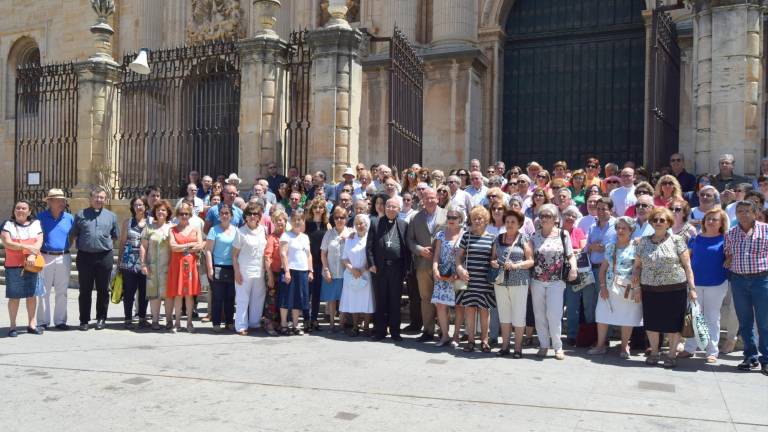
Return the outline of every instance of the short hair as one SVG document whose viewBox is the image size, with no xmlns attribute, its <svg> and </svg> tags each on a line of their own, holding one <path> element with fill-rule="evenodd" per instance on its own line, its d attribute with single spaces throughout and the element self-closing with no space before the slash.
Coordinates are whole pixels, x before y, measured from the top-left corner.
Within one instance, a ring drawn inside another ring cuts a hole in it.
<svg viewBox="0 0 768 432">
<path fill-rule="evenodd" d="M 564 218 L 566 215 L 572 214 L 576 216 L 576 218 L 580 218 L 581 214 L 577 207 L 573 206 L 568 206 L 568 207 L 564 209 L 561 213 L 561 214 Z"/>
<path fill-rule="evenodd" d="M 707 233 L 706 228 L 706 220 L 708 216 L 714 215 L 718 215 L 720 218 L 720 226 L 718 230 L 720 234 L 724 234 L 728 230 L 730 225 L 730 221 L 728 215 L 722 208 L 716 207 L 708 211 L 703 215 L 702 220 L 701 233 Z"/>
<path fill-rule="evenodd" d="M 342 216 L 347 217 L 349 213 L 347 209 L 344 207 L 339 206 L 335 206 L 332 210 L 331 214 L 334 219 L 337 214 L 341 214 Z"/>
<path fill-rule="evenodd" d="M 638 183 L 635 187 L 635 194 L 639 189 L 646 190 L 652 196 L 654 196 L 655 192 L 655 190 L 652 185 L 648 182 L 647 181 L 643 181 Z"/>
<path fill-rule="evenodd" d="M 250 201 L 249 202 L 245 209 L 246 214 L 247 213 L 263 213 L 264 205 L 258 202 Z"/>
<path fill-rule="evenodd" d="M 598 167 L 599 169 L 600 164 L 600 160 L 595 157 L 590 157 L 586 159 L 586 164 L 584 165 L 596 164 Z"/>
<path fill-rule="evenodd" d="M 636 220 L 628 216 L 620 216 L 622 217 L 618 217 L 615 221 L 615 224 L 622 223 L 626 225 L 632 233 L 635 229 L 636 224 Z"/>
<path fill-rule="evenodd" d="M 452 204 L 449 204 L 446 208 L 446 215 L 451 212 L 453 212 L 457 213 L 459 217 L 459 222 L 458 220 L 459 225 L 463 225 L 466 217 L 465 212 L 458 209 Z"/>
<path fill-rule="evenodd" d="M 604 204 L 608 206 L 609 208 L 609 210 L 613 210 L 614 206 L 614 204 L 611 198 L 609 197 L 601 197 L 597 203 L 596 205 Z"/>
<path fill-rule="evenodd" d="M 147 208 L 148 210 L 148 204 L 146 200 L 142 197 L 137 196 L 137 197 L 132 198 L 129 203 L 129 209 L 131 214 L 134 219 L 136 215 L 133 207 L 135 202 L 138 201 L 142 201 L 143 204 L 145 208 L 145 212 Z"/>
<path fill-rule="evenodd" d="M 275 210 L 272 213 L 270 217 L 271 218 L 273 222 L 279 219 L 283 219 L 282 220 L 287 222 L 287 213 L 278 205 L 274 206 Z"/>
<path fill-rule="evenodd" d="M 683 220 L 684 222 L 688 220 L 691 210 L 690 205 L 684 198 L 674 197 L 668 206 L 670 209 L 676 204 L 680 204 L 682 208 Z"/>
<path fill-rule="evenodd" d="M 765 203 L 765 196 L 760 192 L 753 190 L 751 190 L 745 194 L 745 199 L 749 199 L 753 197 L 757 199 L 759 202 L 759 206 L 760 208 L 764 207 Z"/>
<path fill-rule="evenodd" d="M 563 187 L 562 187 L 558 190 L 558 194 L 565 194 L 569 197 L 567 198 L 572 198 L 572 193 L 570 189 Z"/>
<path fill-rule="evenodd" d="M 524 225 L 525 219 L 525 215 L 520 211 L 516 209 L 507 208 L 504 213 L 503 218 L 504 222 L 506 223 L 507 218 L 510 217 L 514 217 L 517 221 L 519 226 L 521 227 Z"/>
<path fill-rule="evenodd" d="M 166 220 L 169 221 L 173 216 L 173 209 L 171 205 L 168 200 L 162 199 L 155 203 L 155 204 L 152 209 L 152 214 L 155 215 L 157 214 L 157 210 L 161 208 L 165 208 L 167 213 L 167 217 Z"/>
<path fill-rule="evenodd" d="M 575 169 L 571 174 L 571 179 L 572 179 L 577 176 L 580 176 L 585 178 L 586 180 L 586 172 L 582 169 Z"/>
<path fill-rule="evenodd" d="M 228 205 L 222 203 L 219 208 L 219 214 L 220 216 L 223 211 L 225 211 L 231 214 L 229 215 L 234 215 L 234 212 L 232 206 Z"/>
<path fill-rule="evenodd" d="M 737 202 L 735 207 L 737 211 L 739 207 L 750 207 L 751 211 L 756 212 L 757 210 L 757 206 L 753 201 L 745 199 Z"/>
<path fill-rule="evenodd" d="M 148 185 L 144 190 L 144 194 L 145 196 L 149 196 L 152 192 L 156 192 L 161 193 L 161 189 L 157 186 L 153 185 Z"/>
<path fill-rule="evenodd" d="M 733 155 L 731 154 L 726 153 L 726 154 L 721 155 L 718 161 L 719 162 L 728 161 L 732 163 L 736 160 L 735 159 Z"/>
<path fill-rule="evenodd" d="M 371 222 L 369 216 L 365 214 L 356 214 L 354 219 L 354 223 L 355 225 L 358 221 L 362 221 L 366 226 L 366 232 L 370 227 Z"/>
<path fill-rule="evenodd" d="M 674 223 L 672 212 L 668 208 L 664 207 L 654 207 L 651 211 L 648 217 L 648 221 L 652 220 L 658 216 L 664 217 L 666 221 L 669 225 L 671 227 Z"/>
<path fill-rule="evenodd" d="M 108 195 L 107 189 L 104 187 L 100 185 L 95 185 L 97 186 L 93 186 L 90 191 L 90 197 L 92 197 L 96 194 L 98 193 L 102 193 L 102 192 Z"/>
<path fill-rule="evenodd" d="M 559 220 L 559 211 L 557 207 L 553 204 L 547 203 L 549 204 L 545 204 L 539 209 L 538 213 L 540 218 L 542 213 L 548 213 L 552 215 L 555 220 Z"/>
<path fill-rule="evenodd" d="M 565 170 L 567 170 L 567 162 L 561 160 L 554 163 L 553 167 L 553 171 L 558 168 L 562 168 Z"/>
<path fill-rule="evenodd" d="M 469 216 L 470 222 L 477 217 L 481 217 L 487 225 L 490 221 L 490 212 L 484 207 L 479 205 L 475 205 L 469 212 Z"/>
</svg>

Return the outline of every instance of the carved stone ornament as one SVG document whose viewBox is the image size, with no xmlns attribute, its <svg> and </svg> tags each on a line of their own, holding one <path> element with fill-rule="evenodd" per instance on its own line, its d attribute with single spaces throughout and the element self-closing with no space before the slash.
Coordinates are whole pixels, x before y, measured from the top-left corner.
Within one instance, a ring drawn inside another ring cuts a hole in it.
<svg viewBox="0 0 768 432">
<path fill-rule="evenodd" d="M 115 5 L 114 0 L 90 0 L 90 3 L 95 13 L 97 14 L 99 23 L 103 23 L 113 14 L 115 9 Z"/>
<path fill-rule="evenodd" d="M 192 15 L 191 20 L 188 26 L 187 35 L 188 42 L 192 44 L 198 44 L 213 40 L 228 40 L 237 39 L 244 35 L 241 23 L 241 9 L 239 0 L 191 0 L 192 10 Z"/>
<path fill-rule="evenodd" d="M 346 5 L 347 9 L 346 14 L 346 21 L 351 23 L 360 21 L 359 15 L 360 13 L 360 0 L 346 0 Z M 321 0 L 318 19 L 318 27 L 324 27 L 332 18 L 328 10 L 329 4 L 329 0 Z"/>
</svg>

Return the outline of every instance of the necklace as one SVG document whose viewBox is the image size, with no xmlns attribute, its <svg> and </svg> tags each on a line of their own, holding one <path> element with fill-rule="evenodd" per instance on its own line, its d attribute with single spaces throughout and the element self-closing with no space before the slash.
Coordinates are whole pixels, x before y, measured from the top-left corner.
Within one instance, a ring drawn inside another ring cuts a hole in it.
<svg viewBox="0 0 768 432">
<path fill-rule="evenodd" d="M 396 225 L 388 232 L 387 237 L 385 243 L 389 249 L 392 245 L 393 241 L 392 240 L 397 232 L 397 228 Z"/>
</svg>

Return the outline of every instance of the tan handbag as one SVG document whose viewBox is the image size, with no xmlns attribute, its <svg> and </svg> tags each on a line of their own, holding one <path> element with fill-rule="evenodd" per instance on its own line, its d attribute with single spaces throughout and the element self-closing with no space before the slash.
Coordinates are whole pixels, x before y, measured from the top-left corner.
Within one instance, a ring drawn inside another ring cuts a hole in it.
<svg viewBox="0 0 768 432">
<path fill-rule="evenodd" d="M 29 257 L 26 258 L 24 262 L 24 272 L 38 273 L 42 271 L 44 267 L 45 263 L 44 259 L 41 254 L 35 254 L 29 256 L 34 256 L 34 261 L 30 263 Z"/>
</svg>

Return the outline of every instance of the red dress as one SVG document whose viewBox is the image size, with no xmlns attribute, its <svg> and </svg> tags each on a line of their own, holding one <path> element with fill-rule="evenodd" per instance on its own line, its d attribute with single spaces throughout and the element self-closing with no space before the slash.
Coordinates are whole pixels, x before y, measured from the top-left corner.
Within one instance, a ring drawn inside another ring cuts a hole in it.
<svg viewBox="0 0 768 432">
<path fill-rule="evenodd" d="M 200 281 L 198 273 L 198 253 L 171 252 L 169 266 L 166 298 L 172 298 L 178 296 L 199 295 L 201 291 Z M 177 229 L 177 227 L 173 227 L 171 232 L 177 245 L 197 242 L 197 237 L 193 230 L 191 236 L 183 236 Z"/>
</svg>

